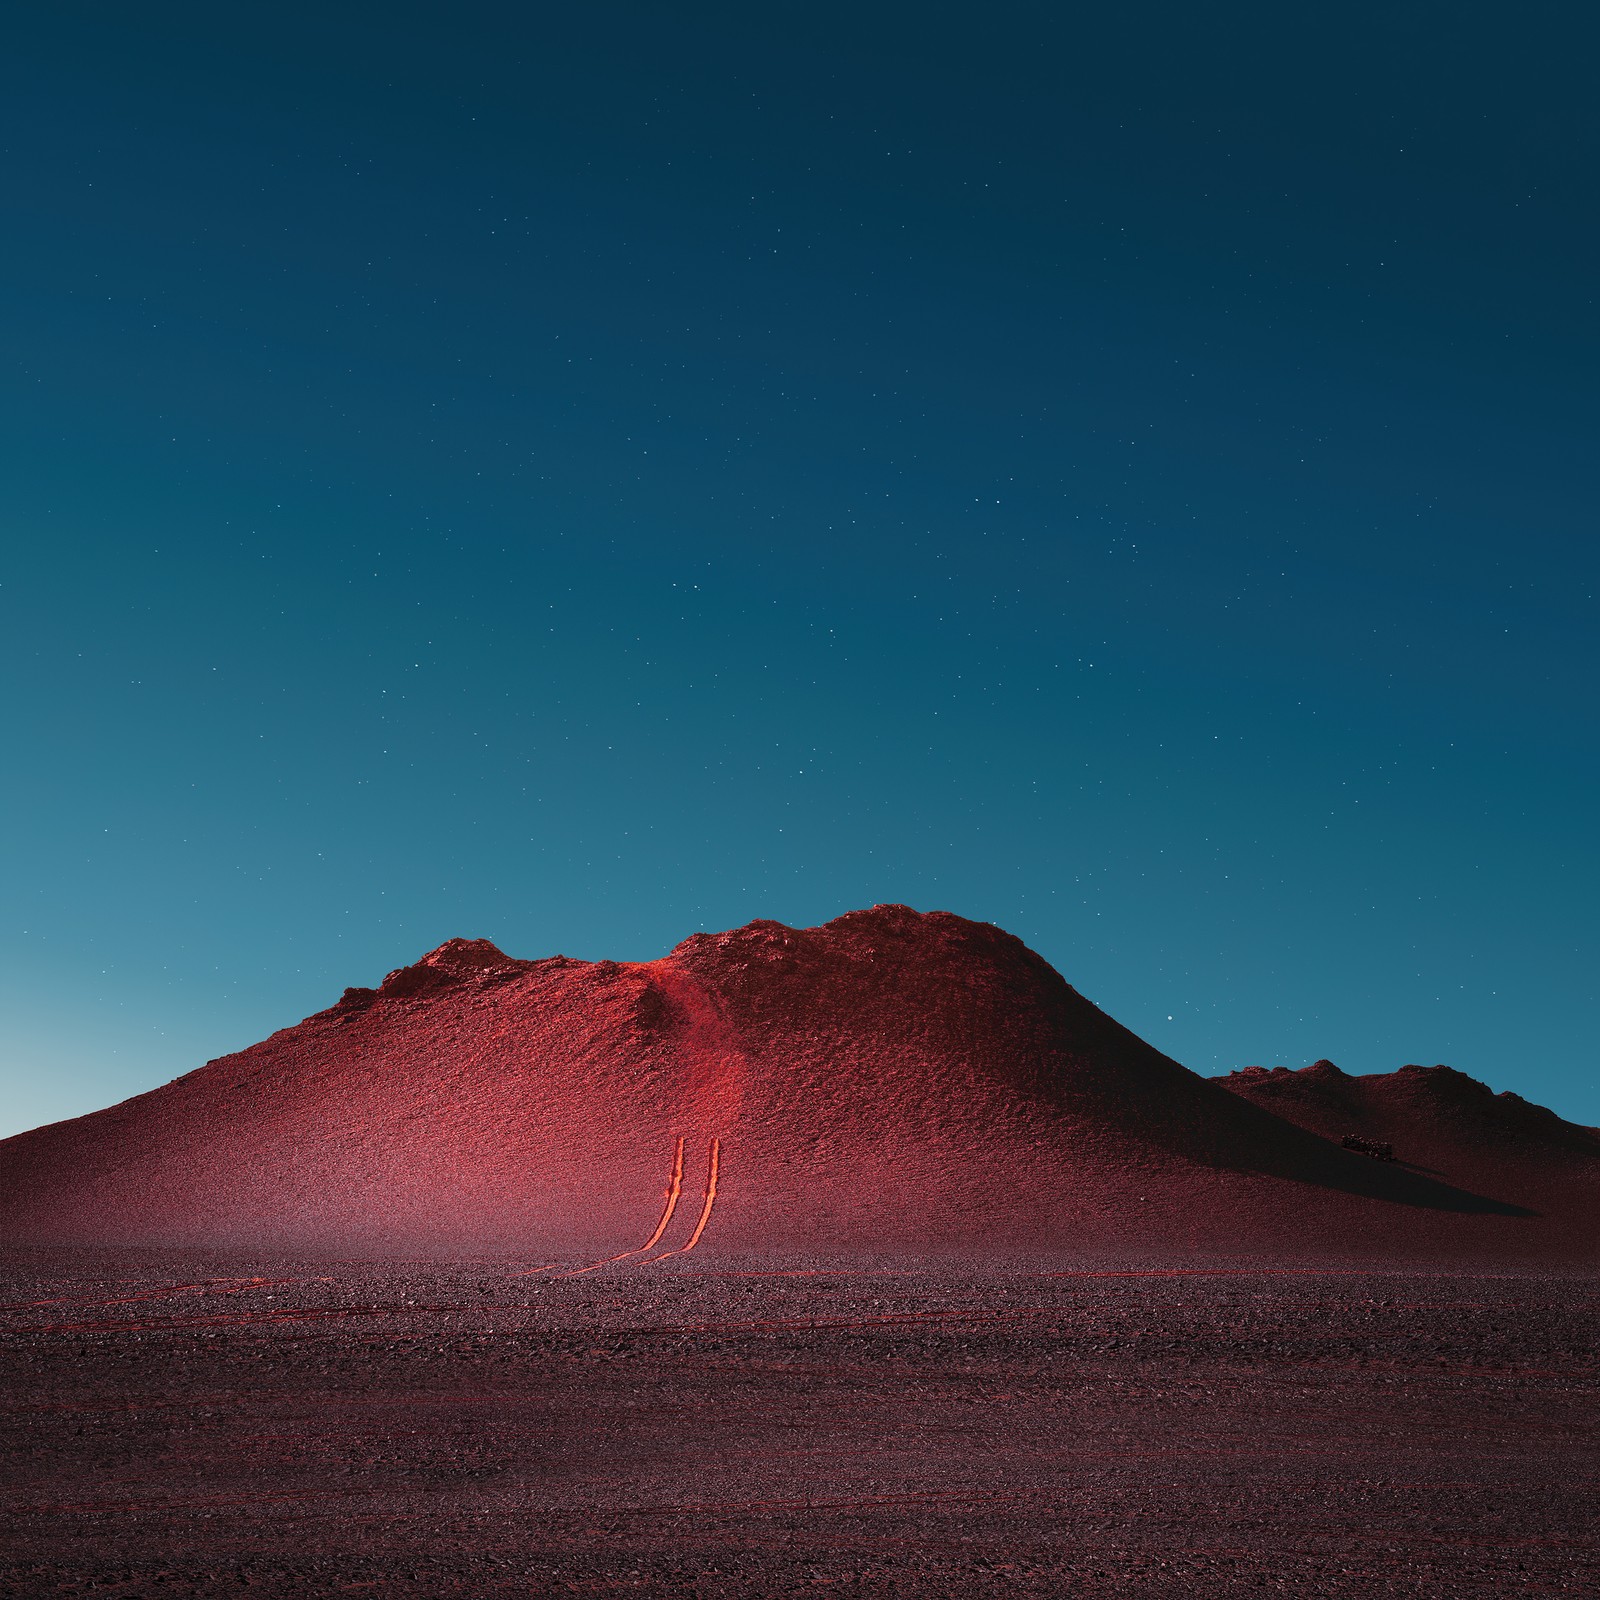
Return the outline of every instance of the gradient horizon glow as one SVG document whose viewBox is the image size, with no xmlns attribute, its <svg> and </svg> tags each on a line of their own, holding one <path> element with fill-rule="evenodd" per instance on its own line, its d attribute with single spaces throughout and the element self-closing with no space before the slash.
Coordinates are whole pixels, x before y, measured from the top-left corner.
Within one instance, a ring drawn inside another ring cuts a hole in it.
<svg viewBox="0 0 1600 1600">
<path fill-rule="evenodd" d="M 1108 1013 L 1200 1073 L 1329 1057 L 1350 1073 L 1443 1062 L 1586 1123 L 1600 1122 L 1596 1066 L 1595 219 L 1594 19 L 1570 7 L 1045 7 L 254 8 L 64 6 L 12 18 L 1 70 L 6 215 L 0 660 L 6 681 L 0 906 L 0 1135 L 111 1104 L 263 1037 L 454 936 L 491 938 L 509 954 L 653 959 L 690 934 L 766 917 L 804 926 L 890 900 L 994 922 L 1027 941 Z"/>
</svg>

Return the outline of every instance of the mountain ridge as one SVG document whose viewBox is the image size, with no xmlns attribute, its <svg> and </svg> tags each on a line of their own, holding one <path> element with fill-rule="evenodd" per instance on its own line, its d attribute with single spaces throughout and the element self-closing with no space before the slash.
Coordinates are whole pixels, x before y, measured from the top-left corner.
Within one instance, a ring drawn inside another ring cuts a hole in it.
<svg viewBox="0 0 1600 1600">
<path fill-rule="evenodd" d="M 878 905 L 805 930 L 765 920 L 688 938 L 655 962 L 516 960 L 485 939 L 454 939 L 293 1026 L 119 1106 L 0 1142 L 0 1241 L 580 1255 L 645 1237 L 675 1189 L 673 1229 L 707 1216 L 694 1245 L 703 1261 L 726 1255 L 1162 1249 L 1529 1254 L 1556 1259 L 1592 1253 L 1600 1161 L 1579 1150 L 1566 1165 L 1383 1166 L 1233 1084 L 1198 1077 L 1104 1014 L 1014 935 L 946 912 Z"/>
</svg>

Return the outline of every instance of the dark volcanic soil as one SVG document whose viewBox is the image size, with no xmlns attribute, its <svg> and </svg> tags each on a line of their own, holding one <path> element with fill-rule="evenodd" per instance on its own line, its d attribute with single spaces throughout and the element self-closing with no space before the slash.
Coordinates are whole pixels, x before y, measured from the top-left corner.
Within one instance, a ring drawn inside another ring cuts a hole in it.
<svg viewBox="0 0 1600 1600">
<path fill-rule="evenodd" d="M 1046 1267 L 820 1267 L 695 1259 L 563 1278 L 496 1264 L 424 1266 L 13 1251 L 6 1267 L 0 1328 L 5 1595 L 772 1595 L 1473 1596 L 1600 1593 L 1596 1545 L 1597 1289 L 1593 1275 L 1236 1262 L 1060 1261 Z"/>
</svg>

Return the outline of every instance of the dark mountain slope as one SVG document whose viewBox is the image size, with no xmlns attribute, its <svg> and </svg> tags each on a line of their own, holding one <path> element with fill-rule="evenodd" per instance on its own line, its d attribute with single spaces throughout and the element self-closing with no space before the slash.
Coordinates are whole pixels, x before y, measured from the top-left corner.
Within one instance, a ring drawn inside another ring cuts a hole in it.
<svg viewBox="0 0 1600 1600">
<path fill-rule="evenodd" d="M 1570 1185 L 1582 1192 L 1600 1162 L 1600 1130 L 1573 1124 L 1511 1092 L 1494 1093 L 1487 1085 L 1447 1066 L 1407 1065 L 1392 1073 L 1351 1076 L 1324 1059 L 1299 1070 L 1252 1067 L 1212 1080 L 1257 1106 L 1337 1143 L 1347 1136 L 1392 1146 L 1398 1162 L 1467 1187 L 1543 1195 L 1549 1204 Z"/>
</svg>

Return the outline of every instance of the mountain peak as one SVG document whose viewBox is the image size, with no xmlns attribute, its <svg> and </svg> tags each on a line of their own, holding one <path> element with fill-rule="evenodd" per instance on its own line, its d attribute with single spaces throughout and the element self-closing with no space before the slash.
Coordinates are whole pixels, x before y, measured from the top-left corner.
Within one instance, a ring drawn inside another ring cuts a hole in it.
<svg viewBox="0 0 1600 1600">
<path fill-rule="evenodd" d="M 489 971 L 522 967 L 527 964 L 513 960 L 487 939 L 451 938 L 412 964 L 396 969 L 387 975 L 377 992 L 382 998 L 406 998 L 444 988 Z"/>
</svg>

